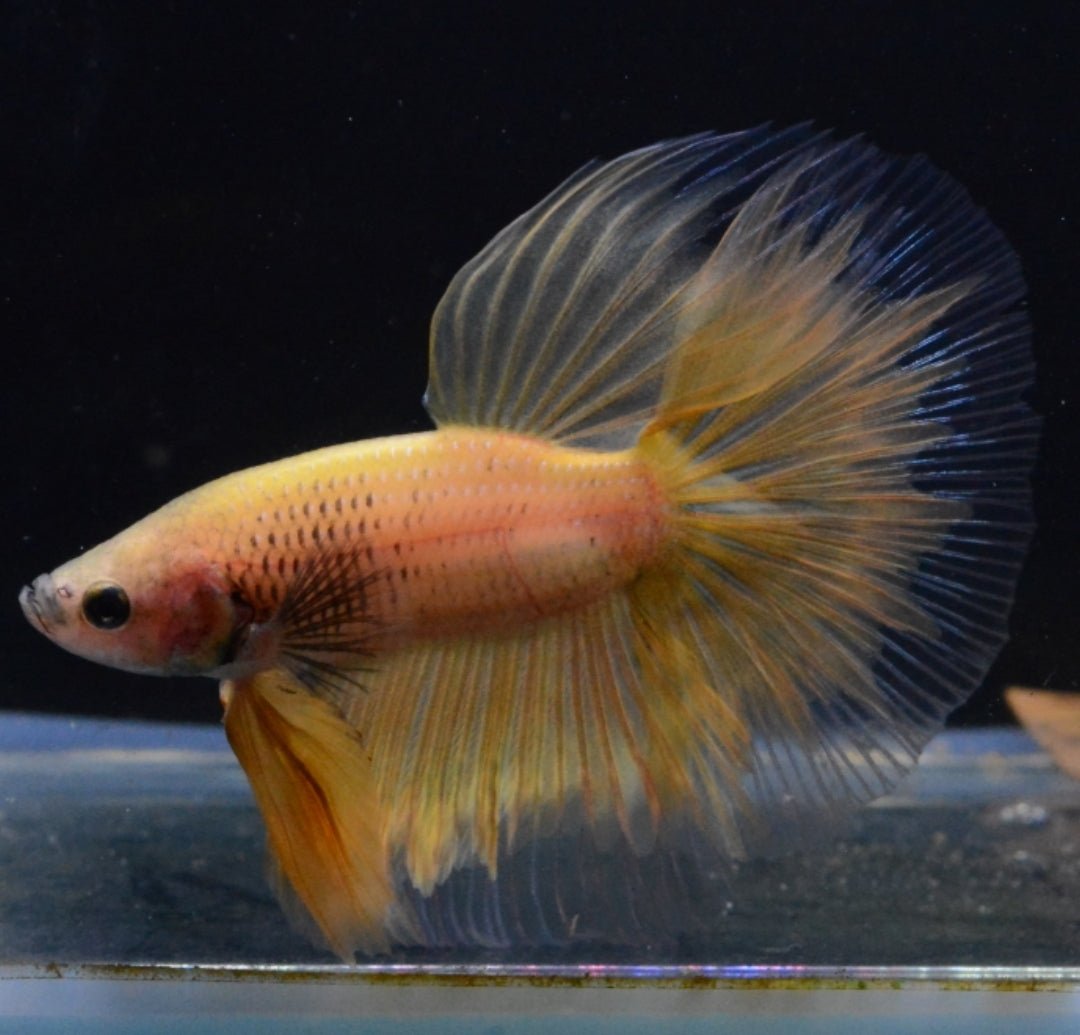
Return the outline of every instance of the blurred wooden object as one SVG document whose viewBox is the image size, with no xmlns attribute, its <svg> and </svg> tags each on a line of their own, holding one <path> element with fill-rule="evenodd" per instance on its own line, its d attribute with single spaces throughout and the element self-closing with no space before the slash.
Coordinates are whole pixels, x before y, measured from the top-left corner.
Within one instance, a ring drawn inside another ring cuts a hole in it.
<svg viewBox="0 0 1080 1035">
<path fill-rule="evenodd" d="M 1048 752 L 1059 767 L 1073 778 L 1080 779 L 1080 693 L 1037 689 L 1022 687 L 1013 687 L 1006 690 L 1005 696 L 1007 703 L 1029 734 Z"/>
</svg>

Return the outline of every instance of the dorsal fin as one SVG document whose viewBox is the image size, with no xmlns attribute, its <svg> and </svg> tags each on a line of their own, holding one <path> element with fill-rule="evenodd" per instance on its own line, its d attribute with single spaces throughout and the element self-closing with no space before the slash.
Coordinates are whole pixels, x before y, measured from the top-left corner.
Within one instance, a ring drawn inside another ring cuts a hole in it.
<svg viewBox="0 0 1080 1035">
<path fill-rule="evenodd" d="M 687 290 L 733 213 L 770 175 L 824 139 L 807 126 L 775 131 L 765 127 L 724 136 L 706 134 L 653 145 L 603 164 L 586 166 L 499 234 L 455 276 L 433 316 L 429 383 L 425 402 L 436 423 L 493 426 L 544 436 L 569 444 L 609 448 L 629 447 L 653 412 L 661 390 L 666 362 L 689 299 Z"/>
</svg>

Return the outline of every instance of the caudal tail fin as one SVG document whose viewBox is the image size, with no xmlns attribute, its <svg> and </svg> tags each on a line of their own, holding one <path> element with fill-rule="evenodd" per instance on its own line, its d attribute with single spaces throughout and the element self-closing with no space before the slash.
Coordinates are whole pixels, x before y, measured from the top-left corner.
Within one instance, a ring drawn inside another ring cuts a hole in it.
<svg viewBox="0 0 1080 1035">
<path fill-rule="evenodd" d="M 711 255 L 684 288 L 656 411 L 636 446 L 665 475 L 677 517 L 676 545 L 663 572 L 634 591 L 642 614 L 663 623 L 694 671 L 684 686 L 704 685 L 700 708 L 722 701 L 748 731 L 747 792 L 779 807 L 758 811 L 774 820 L 819 819 L 822 808 L 873 798 L 893 786 L 949 712 L 978 685 L 1004 639 L 1014 582 L 1029 532 L 1028 477 L 1036 427 L 1020 397 L 1028 373 L 1027 324 L 1015 308 L 1023 290 L 1015 258 L 999 234 L 956 185 L 921 161 L 899 162 L 855 141 L 802 155 L 773 176 L 740 208 Z"/>
</svg>

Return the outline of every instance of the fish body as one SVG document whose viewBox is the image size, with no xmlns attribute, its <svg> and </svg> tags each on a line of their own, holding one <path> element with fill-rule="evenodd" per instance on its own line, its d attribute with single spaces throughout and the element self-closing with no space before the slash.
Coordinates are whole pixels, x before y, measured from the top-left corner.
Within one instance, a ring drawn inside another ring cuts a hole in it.
<svg viewBox="0 0 1080 1035">
<path fill-rule="evenodd" d="M 233 676 L 265 669 L 299 629 L 281 610 L 300 579 L 324 579 L 318 608 L 334 610 L 335 636 L 349 638 L 351 648 L 334 650 L 342 667 L 371 653 L 439 637 L 490 633 L 581 607 L 630 582 L 649 564 L 664 543 L 667 506 L 662 487 L 646 463 L 625 452 L 574 449 L 494 429 L 452 428 L 330 447 L 228 475 L 180 497 L 46 579 L 69 600 L 80 601 L 95 582 L 123 584 L 135 619 L 105 638 L 76 611 L 70 615 L 69 649 L 92 656 L 95 643 L 107 647 L 98 660 L 139 671 Z M 48 613 L 33 610 L 38 591 L 29 589 L 23 599 L 42 632 L 53 628 Z M 333 601 L 325 586 L 340 581 Z"/>
<path fill-rule="evenodd" d="M 581 171 L 504 231 L 456 276 L 434 317 L 428 402 L 437 431 L 336 446 L 238 472 L 196 489 L 24 589 L 20 600 L 30 622 L 65 649 L 120 668 L 219 678 L 227 732 L 265 818 L 278 889 L 291 915 L 344 958 L 401 944 L 530 943 L 585 936 L 647 937 L 701 921 L 700 875 L 776 840 L 785 841 L 886 790 L 908 769 L 949 710 L 977 685 L 1004 637 L 1009 598 L 1030 528 L 1027 480 L 1036 429 L 1022 397 L 1029 365 L 1020 273 L 1008 245 L 957 186 L 929 166 L 799 128 L 674 140 Z"/>
</svg>

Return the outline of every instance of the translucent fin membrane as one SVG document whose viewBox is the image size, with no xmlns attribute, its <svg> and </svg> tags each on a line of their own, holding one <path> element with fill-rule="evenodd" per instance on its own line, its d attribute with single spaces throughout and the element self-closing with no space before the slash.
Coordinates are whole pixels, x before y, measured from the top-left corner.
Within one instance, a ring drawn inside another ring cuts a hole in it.
<svg viewBox="0 0 1080 1035">
<path fill-rule="evenodd" d="M 544 436 L 572 444 L 615 448 L 629 446 L 654 410 L 678 318 L 678 295 L 698 269 L 730 214 L 769 174 L 821 139 L 806 127 L 777 132 L 764 128 L 722 137 L 704 135 L 646 148 L 602 165 L 589 165 L 509 226 L 456 275 L 436 311 L 432 324 L 430 381 L 425 403 L 436 422 L 500 427 Z"/>
<path fill-rule="evenodd" d="M 631 941 L 675 934 L 693 925 L 694 907 L 722 903 L 725 886 L 719 876 L 729 859 L 743 855 L 738 827 L 742 810 L 756 808 L 739 784 L 749 746 L 745 731 L 721 702 L 704 712 L 673 683 L 656 681 L 648 654 L 660 648 L 648 631 L 636 627 L 634 606 L 626 595 L 617 595 L 587 611 L 556 618 L 516 635 L 422 646 L 393 656 L 374 675 L 370 693 L 355 702 L 349 718 L 366 735 L 382 797 L 389 805 L 388 839 L 399 900 L 390 940 L 438 945 L 557 944 L 573 937 Z M 711 745 L 718 770 L 705 782 L 703 745 Z"/>
<path fill-rule="evenodd" d="M 426 944 L 436 946 L 478 945 L 494 948 L 564 945 L 583 941 L 620 946 L 640 944 L 645 938 L 655 946 L 716 925 L 728 904 L 730 889 L 726 871 L 715 858 L 711 869 L 701 856 L 658 850 L 639 857 L 618 848 L 600 848 L 588 837 L 538 840 L 507 858 L 495 880 L 484 867 L 465 868 L 454 873 L 429 896 L 423 896 L 406 883 L 403 896 Z"/>
<path fill-rule="evenodd" d="M 680 568 L 688 582 L 675 626 L 695 642 L 715 688 L 752 731 L 755 745 L 746 789 L 758 806 L 746 813 L 745 842 L 788 841 L 799 828 L 883 793 L 905 772 L 948 713 L 977 686 L 1004 639 L 1015 578 L 1029 535 L 1028 475 L 1037 428 L 1020 396 L 1030 377 L 1027 324 L 1017 309 L 1024 288 L 1007 244 L 958 187 L 922 161 L 895 161 L 857 141 L 793 159 L 744 205 L 689 289 L 657 416 L 643 437 L 690 457 L 672 488 L 686 511 Z"/>
</svg>

